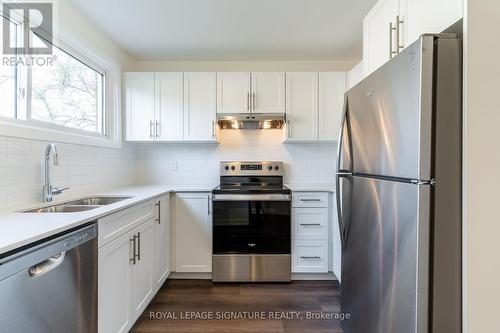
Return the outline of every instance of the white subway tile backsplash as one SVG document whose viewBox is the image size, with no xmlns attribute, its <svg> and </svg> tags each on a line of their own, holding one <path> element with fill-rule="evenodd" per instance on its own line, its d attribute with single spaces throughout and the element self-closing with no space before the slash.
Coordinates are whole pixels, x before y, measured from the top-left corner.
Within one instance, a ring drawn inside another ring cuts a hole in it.
<svg viewBox="0 0 500 333">
<path fill-rule="evenodd" d="M 120 149 L 112 149 L 61 143 L 56 143 L 59 154 L 59 166 L 52 166 L 53 183 L 56 186 L 71 188 L 54 199 L 58 201 L 116 187 L 134 184 L 136 179 L 136 149 L 134 145 L 125 145 Z M 46 147 L 49 142 L 14 138 L 0 136 L 0 211 L 12 211 L 40 204 L 42 196 L 42 187 L 44 183 L 44 155 Z"/>
<path fill-rule="evenodd" d="M 219 180 L 219 162 L 234 160 L 282 160 L 285 164 L 285 181 L 289 183 L 332 183 L 334 179 L 334 171 L 336 155 L 336 145 L 332 143 L 282 144 L 282 131 L 278 130 L 238 131 L 225 130 L 219 132 L 219 144 L 179 144 L 158 143 L 153 145 L 145 143 L 137 145 L 137 182 L 142 183 L 191 184 L 217 184 Z M 172 166 L 176 164 L 176 170 Z"/>
</svg>

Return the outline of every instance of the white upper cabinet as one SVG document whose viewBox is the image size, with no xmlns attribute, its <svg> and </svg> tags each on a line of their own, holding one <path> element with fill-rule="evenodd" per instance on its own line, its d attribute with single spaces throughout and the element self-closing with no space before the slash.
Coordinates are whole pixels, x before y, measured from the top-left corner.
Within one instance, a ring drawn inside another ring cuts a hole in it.
<svg viewBox="0 0 500 333">
<path fill-rule="evenodd" d="M 252 73 L 246 72 L 223 72 L 217 74 L 217 113 L 221 114 L 242 113 L 285 113 L 285 73 L 281 72 L 256 72 Z"/>
<path fill-rule="evenodd" d="M 400 0 L 402 17 L 404 21 L 403 25 L 405 38 L 405 46 L 409 45 L 418 39 L 421 34 L 428 33 L 435 33 L 443 31 L 463 17 L 463 4 L 462 0 Z"/>
<path fill-rule="evenodd" d="M 363 24 L 363 51 L 364 71 L 366 76 L 389 60 L 391 57 L 391 49 L 395 51 L 396 45 L 392 42 L 396 39 L 394 37 L 396 30 L 390 30 L 390 26 L 395 27 L 396 23 L 395 20 L 399 13 L 399 0 L 379 0 L 370 11 L 364 19 Z"/>
<path fill-rule="evenodd" d="M 191 141 L 216 141 L 216 74 L 213 72 L 186 72 L 184 75 L 184 140 Z"/>
<path fill-rule="evenodd" d="M 125 98 L 126 120 L 126 139 L 133 141 L 142 141 L 154 139 L 155 113 L 155 73 L 130 72 L 124 74 L 125 82 Z"/>
<path fill-rule="evenodd" d="M 156 139 L 164 141 L 179 141 L 183 139 L 183 73 L 155 73 L 155 101 L 156 105 L 155 122 L 155 135 Z"/>
<path fill-rule="evenodd" d="M 368 75 L 381 66 L 393 56 L 418 39 L 420 35 L 427 33 L 440 33 L 463 17 L 463 0 L 442 0 L 438 1 L 426 0 L 379 0 L 363 20 L 363 38 L 364 74 Z"/>
<path fill-rule="evenodd" d="M 285 113 L 285 73 L 281 72 L 255 72 L 251 74 L 251 88 L 252 108 L 252 112 L 257 113 Z"/>
<path fill-rule="evenodd" d="M 286 118 L 287 120 L 284 133 L 285 137 L 285 141 L 318 141 L 318 72 L 292 72 L 286 74 Z"/>
<path fill-rule="evenodd" d="M 319 120 L 318 124 L 319 130 L 319 141 L 334 141 L 338 140 L 339 135 L 341 118 L 343 109 L 344 99 L 344 94 L 346 90 L 346 72 L 319 72 Z"/>
<path fill-rule="evenodd" d="M 147 73 L 131 72 L 125 74 L 125 87 L 126 131 L 125 135 L 127 141 L 215 141 L 216 91 L 215 73 L 178 73 L 174 72 L 156 73 Z"/>
<path fill-rule="evenodd" d="M 217 75 L 217 113 L 223 113 L 227 114 L 236 113 L 248 113 L 250 110 L 250 73 L 246 72 L 219 72 Z"/>
</svg>

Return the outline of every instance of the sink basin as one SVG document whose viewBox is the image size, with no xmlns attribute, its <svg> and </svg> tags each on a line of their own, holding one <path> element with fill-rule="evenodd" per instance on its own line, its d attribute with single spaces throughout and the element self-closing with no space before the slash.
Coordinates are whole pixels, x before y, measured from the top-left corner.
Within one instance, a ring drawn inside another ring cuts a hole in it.
<svg viewBox="0 0 500 333">
<path fill-rule="evenodd" d="M 112 204 L 132 197 L 128 196 L 100 196 L 98 197 L 89 197 L 67 202 L 45 207 L 38 208 L 25 211 L 21 211 L 24 213 L 63 213 L 78 212 L 85 211 L 101 207 L 102 206 Z"/>
<path fill-rule="evenodd" d="M 111 204 L 127 199 L 131 198 L 132 197 L 124 196 L 105 196 L 101 197 L 90 197 L 72 201 L 65 203 L 68 205 L 88 206 L 87 205 L 93 206 L 98 205 L 98 206 Z"/>
<path fill-rule="evenodd" d="M 60 204 L 58 205 L 57 205 L 41 208 L 25 211 L 22 213 L 63 213 L 78 212 L 85 211 L 93 209 L 100 207 L 101 206 L 81 205 L 76 205 Z"/>
</svg>

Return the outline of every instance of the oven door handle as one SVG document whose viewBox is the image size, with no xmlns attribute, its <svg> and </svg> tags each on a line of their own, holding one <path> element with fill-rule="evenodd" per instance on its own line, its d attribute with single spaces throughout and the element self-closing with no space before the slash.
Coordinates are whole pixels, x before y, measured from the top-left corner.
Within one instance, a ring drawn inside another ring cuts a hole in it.
<svg viewBox="0 0 500 333">
<path fill-rule="evenodd" d="M 213 201 L 291 201 L 291 194 L 213 194 Z"/>
</svg>

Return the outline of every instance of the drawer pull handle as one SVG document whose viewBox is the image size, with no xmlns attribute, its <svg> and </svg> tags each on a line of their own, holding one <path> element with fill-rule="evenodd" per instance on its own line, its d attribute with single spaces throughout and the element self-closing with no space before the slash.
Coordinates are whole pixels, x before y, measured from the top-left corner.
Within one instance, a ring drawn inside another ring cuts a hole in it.
<svg viewBox="0 0 500 333">
<path fill-rule="evenodd" d="M 300 223 L 301 226 L 321 226 L 321 224 L 319 223 Z"/>
<path fill-rule="evenodd" d="M 321 199 L 300 199 L 301 202 L 321 202 Z"/>
<path fill-rule="evenodd" d="M 132 257 L 129 261 L 133 263 L 134 266 L 136 263 L 136 253 L 137 249 L 136 240 L 136 235 L 132 235 L 134 236 L 130 239 L 130 241 L 132 244 L 133 249 L 132 250 L 133 252 Z"/>
<path fill-rule="evenodd" d="M 321 259 L 321 257 L 319 256 L 300 256 L 300 259 Z"/>
</svg>

